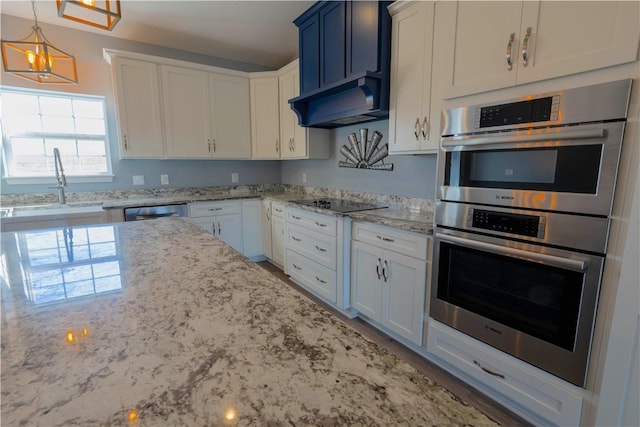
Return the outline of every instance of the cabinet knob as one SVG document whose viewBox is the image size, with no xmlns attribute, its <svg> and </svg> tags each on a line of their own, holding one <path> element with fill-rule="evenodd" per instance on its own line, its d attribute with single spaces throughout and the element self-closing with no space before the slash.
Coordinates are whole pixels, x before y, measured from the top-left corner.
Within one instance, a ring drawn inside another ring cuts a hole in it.
<svg viewBox="0 0 640 427">
<path fill-rule="evenodd" d="M 533 28 L 529 27 L 526 30 L 526 34 L 523 41 L 522 46 L 522 50 L 523 66 L 528 66 L 529 55 L 528 52 L 528 45 L 531 34 L 532 29 Z"/>
<path fill-rule="evenodd" d="M 511 33 L 510 36 L 507 46 L 506 51 L 506 56 L 507 68 L 510 72 L 511 71 L 513 67 L 512 62 L 512 46 L 514 41 L 515 33 Z"/>
</svg>

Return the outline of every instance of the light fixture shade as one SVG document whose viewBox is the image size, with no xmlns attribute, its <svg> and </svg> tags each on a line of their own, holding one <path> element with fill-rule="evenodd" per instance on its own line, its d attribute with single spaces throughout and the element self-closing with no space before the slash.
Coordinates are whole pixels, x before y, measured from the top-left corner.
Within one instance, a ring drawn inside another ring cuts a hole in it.
<svg viewBox="0 0 640 427">
<path fill-rule="evenodd" d="M 56 0 L 58 12 L 58 16 L 84 24 L 111 31 L 121 18 L 120 1 L 116 0 Z"/>
<path fill-rule="evenodd" d="M 28 40 L 10 41 L 2 40 L 1 44 L 3 65 L 5 71 L 23 78 L 40 83 L 69 84 L 76 84 L 78 80 L 75 58 L 50 44 L 41 33 L 38 26 L 34 31 L 36 38 L 32 41 Z"/>
</svg>

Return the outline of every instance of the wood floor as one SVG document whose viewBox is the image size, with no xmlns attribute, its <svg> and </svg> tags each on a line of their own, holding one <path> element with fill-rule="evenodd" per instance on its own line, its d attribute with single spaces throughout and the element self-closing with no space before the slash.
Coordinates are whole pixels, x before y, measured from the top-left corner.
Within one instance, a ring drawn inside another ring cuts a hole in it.
<svg viewBox="0 0 640 427">
<path fill-rule="evenodd" d="M 327 304 L 289 280 L 282 270 L 268 261 L 256 263 L 317 303 L 333 313 L 347 324 L 360 333 L 408 363 L 421 373 L 466 402 L 478 409 L 495 421 L 505 426 L 514 427 L 532 425 L 464 383 L 390 337 L 384 334 L 372 326 L 360 319 L 350 319 L 337 311 Z"/>
</svg>

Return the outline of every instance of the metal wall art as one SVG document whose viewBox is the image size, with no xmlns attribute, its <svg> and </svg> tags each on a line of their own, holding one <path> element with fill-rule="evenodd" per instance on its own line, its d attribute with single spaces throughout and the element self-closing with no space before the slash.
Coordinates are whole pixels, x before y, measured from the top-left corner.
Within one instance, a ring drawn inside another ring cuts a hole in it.
<svg viewBox="0 0 640 427">
<path fill-rule="evenodd" d="M 340 152 L 347 158 L 343 161 L 339 161 L 339 167 L 367 169 L 393 171 L 393 164 L 385 164 L 384 160 L 388 155 L 388 144 L 379 145 L 383 135 L 378 131 L 374 131 L 370 140 L 368 138 L 368 128 L 360 128 L 360 142 L 355 132 L 348 136 L 350 146 L 344 145 L 340 148 Z"/>
</svg>

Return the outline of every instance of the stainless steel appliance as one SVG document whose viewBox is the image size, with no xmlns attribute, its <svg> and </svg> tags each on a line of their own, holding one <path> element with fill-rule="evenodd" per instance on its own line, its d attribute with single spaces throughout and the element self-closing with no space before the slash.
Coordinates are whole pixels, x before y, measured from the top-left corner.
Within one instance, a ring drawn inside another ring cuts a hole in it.
<svg viewBox="0 0 640 427">
<path fill-rule="evenodd" d="M 188 217 L 188 209 L 187 204 L 172 204 L 174 205 L 150 206 L 132 207 L 124 209 L 125 221 L 133 221 L 157 219 L 158 218 L 175 216 L 182 217 Z"/>
<path fill-rule="evenodd" d="M 376 209 L 383 209 L 389 207 L 385 205 L 379 205 L 361 202 L 356 202 L 340 199 L 325 198 L 323 199 L 316 199 L 312 200 L 308 199 L 290 200 L 291 203 L 293 203 L 325 209 L 329 209 L 337 212 L 344 213 Z"/>
<path fill-rule="evenodd" d="M 435 319 L 579 386 L 584 388 L 605 254 L 619 158 L 632 80 L 624 80 L 605 84 L 516 99 L 504 102 L 460 108 L 445 112 L 438 176 L 439 187 L 436 208 L 430 315 Z"/>
</svg>

